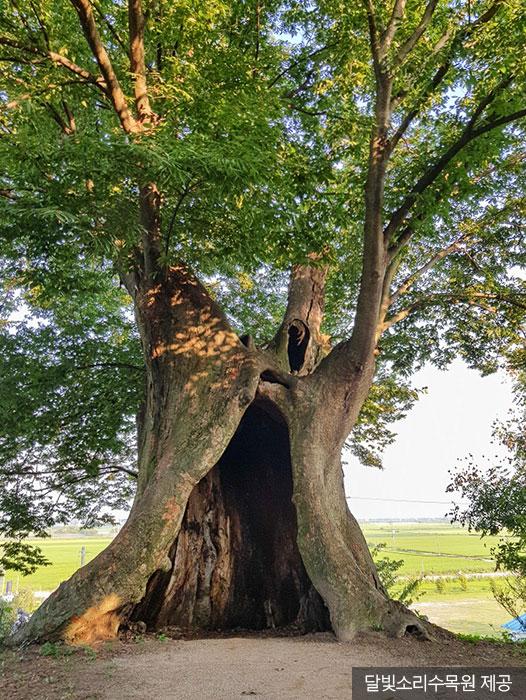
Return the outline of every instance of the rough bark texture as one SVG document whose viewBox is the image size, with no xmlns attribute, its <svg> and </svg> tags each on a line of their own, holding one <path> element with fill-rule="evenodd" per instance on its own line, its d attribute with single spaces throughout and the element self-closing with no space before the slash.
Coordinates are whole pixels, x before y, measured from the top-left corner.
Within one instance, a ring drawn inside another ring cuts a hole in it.
<svg viewBox="0 0 526 700">
<path fill-rule="evenodd" d="M 380 583 L 360 529 L 346 506 L 340 457 L 343 442 L 355 421 L 372 380 L 375 363 L 334 365 L 333 355 L 345 352 L 341 345 L 321 361 L 328 348 L 320 332 L 324 271 L 318 268 L 294 269 L 286 318 L 274 341 L 265 351 L 243 345 L 200 283 L 184 267 L 174 267 L 133 287 L 137 319 L 142 338 L 148 381 L 145 406 L 139 428 L 139 476 L 137 494 L 128 521 L 108 548 L 59 587 L 14 637 L 12 643 L 62 638 L 71 643 L 89 643 L 116 635 L 121 625 L 140 620 L 152 628 L 168 626 L 215 629 L 279 627 L 294 624 L 301 630 L 333 629 L 340 639 L 349 640 L 359 630 L 374 628 L 397 634 L 426 629 L 414 614 L 389 600 Z M 298 321 L 305 324 L 306 342 L 290 351 Z"/>
<path fill-rule="evenodd" d="M 324 308 L 324 290 L 327 271 L 326 266 L 295 265 L 292 270 L 289 288 L 287 308 L 281 325 L 275 337 L 269 345 L 269 349 L 275 354 L 278 362 L 284 370 L 293 374 L 304 376 L 313 371 L 323 357 L 330 349 L 329 338 L 321 333 L 321 326 Z"/>
<path fill-rule="evenodd" d="M 249 628 L 255 629 L 274 628 L 295 624 L 303 631 L 330 630 L 329 614 L 322 600 L 311 584 L 298 550 L 296 513 L 292 503 L 292 477 L 287 427 L 277 414 L 268 414 L 264 401 L 256 401 L 246 412 L 232 440 L 216 466 L 197 485 L 190 496 L 180 532 L 170 552 L 171 571 L 155 573 L 149 582 L 145 596 L 132 612 L 131 619 L 145 622 L 151 628 L 169 627 L 218 629 Z"/>
<path fill-rule="evenodd" d="M 14 641 L 64 638 L 72 642 L 88 641 L 116 635 L 123 611 L 143 597 L 148 579 L 154 572 L 171 567 L 168 552 L 178 532 L 191 491 L 218 461 L 236 430 L 243 414 L 255 395 L 260 371 L 257 358 L 239 341 L 197 280 L 181 268 L 173 268 L 166 272 L 164 279 L 154 286 L 136 291 L 136 310 L 144 346 L 148 379 L 146 408 L 141 434 L 137 495 L 128 520 L 109 547 L 62 585 L 47 599 Z"/>
</svg>

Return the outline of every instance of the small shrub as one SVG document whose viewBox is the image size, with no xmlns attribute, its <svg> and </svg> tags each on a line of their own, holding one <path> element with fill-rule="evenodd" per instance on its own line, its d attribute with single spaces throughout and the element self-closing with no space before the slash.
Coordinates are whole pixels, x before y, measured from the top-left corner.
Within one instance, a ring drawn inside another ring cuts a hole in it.
<svg viewBox="0 0 526 700">
<path fill-rule="evenodd" d="M 16 618 L 16 613 L 11 603 L 0 599 L 0 644 L 2 644 L 11 631 Z"/>
<path fill-rule="evenodd" d="M 457 578 L 457 582 L 458 582 L 462 591 L 466 591 L 468 587 L 468 581 L 467 577 L 463 574 L 459 574 Z"/>
<path fill-rule="evenodd" d="M 63 643 L 64 642 L 49 642 L 49 641 L 42 644 L 39 651 L 42 656 L 52 657 L 57 659 L 73 655 L 76 651 L 76 648 Z"/>
<path fill-rule="evenodd" d="M 387 545 L 386 543 L 380 543 L 370 547 L 370 549 L 378 574 L 383 586 L 392 598 L 408 606 L 420 598 L 422 594 L 420 590 L 422 583 L 422 579 L 418 577 L 407 579 L 400 589 L 398 572 L 404 566 L 404 560 L 394 560 L 380 555 Z"/>
<path fill-rule="evenodd" d="M 498 583 L 491 581 L 490 585 L 494 597 L 497 602 L 513 618 L 521 618 L 526 611 L 526 576 L 523 576 L 521 571 L 513 572 L 503 580 Z"/>
<path fill-rule="evenodd" d="M 417 578 L 411 578 L 407 581 L 399 592 L 392 597 L 409 607 L 410 606 L 421 598 L 424 593 L 420 590 L 423 582 L 421 578 L 415 577 Z"/>
<path fill-rule="evenodd" d="M 443 578 L 437 578 L 435 581 L 435 585 L 437 592 L 441 594 L 444 593 L 446 587 L 445 582 Z"/>
</svg>

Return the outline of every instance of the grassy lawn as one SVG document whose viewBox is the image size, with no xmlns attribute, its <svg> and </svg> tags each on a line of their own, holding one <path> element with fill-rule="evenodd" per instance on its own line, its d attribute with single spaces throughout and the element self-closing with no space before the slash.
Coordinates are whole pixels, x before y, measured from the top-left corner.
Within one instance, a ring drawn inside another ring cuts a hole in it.
<svg viewBox="0 0 526 700">
<path fill-rule="evenodd" d="M 511 618 L 496 602 L 493 598 L 473 599 L 474 600 L 459 598 L 441 602 L 436 601 L 432 602 L 422 599 L 413 606 L 420 614 L 424 615 L 432 622 L 455 632 L 488 636 L 501 637 L 501 631 L 500 626 Z"/>
</svg>

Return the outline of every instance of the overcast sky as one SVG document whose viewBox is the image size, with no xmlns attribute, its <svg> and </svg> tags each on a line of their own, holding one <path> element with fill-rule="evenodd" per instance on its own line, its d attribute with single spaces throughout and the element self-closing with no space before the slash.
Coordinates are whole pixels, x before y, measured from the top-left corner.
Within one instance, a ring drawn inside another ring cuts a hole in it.
<svg viewBox="0 0 526 700">
<path fill-rule="evenodd" d="M 398 435 L 396 442 L 385 451 L 384 471 L 363 467 L 353 456 L 348 459 L 349 465 L 345 467 L 346 487 L 351 510 L 359 519 L 386 518 L 441 517 L 448 511 L 451 498 L 445 491 L 449 478 L 448 471 L 470 453 L 480 459 L 503 453 L 503 448 L 492 444 L 492 424 L 496 418 L 505 418 L 512 405 L 511 386 L 504 375 L 492 375 L 484 378 L 458 360 L 446 372 L 428 366 L 414 377 L 414 386 L 428 386 L 428 393 L 423 395 L 406 418 L 394 427 Z M 446 503 L 415 503 L 390 500 L 361 500 L 369 497 L 380 499 L 406 499 L 418 501 L 441 501 Z"/>
</svg>

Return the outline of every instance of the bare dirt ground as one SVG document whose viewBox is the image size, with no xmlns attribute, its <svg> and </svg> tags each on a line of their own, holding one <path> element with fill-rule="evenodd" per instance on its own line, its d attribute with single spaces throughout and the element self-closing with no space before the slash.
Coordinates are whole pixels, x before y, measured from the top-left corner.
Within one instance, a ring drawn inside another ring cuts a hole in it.
<svg viewBox="0 0 526 700">
<path fill-rule="evenodd" d="M 413 666 L 417 665 L 526 666 L 526 657 L 510 646 L 485 643 L 470 644 L 456 640 L 429 642 L 408 638 L 390 640 L 374 634 L 361 637 L 352 643 L 340 644 L 329 633 L 298 637 L 267 637 L 255 636 L 182 640 L 145 638 L 125 643 L 118 641 L 96 649 L 78 649 L 73 653 L 60 647 L 43 648 L 56 656 L 44 656 L 38 647 L 17 651 L 5 651 L 1 662 L 0 693 L 1 700 L 151 700 L 241 700 L 248 696 L 271 700 L 306 699 L 336 699 L 351 698 L 351 674 L 353 666 Z"/>
</svg>

